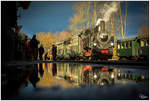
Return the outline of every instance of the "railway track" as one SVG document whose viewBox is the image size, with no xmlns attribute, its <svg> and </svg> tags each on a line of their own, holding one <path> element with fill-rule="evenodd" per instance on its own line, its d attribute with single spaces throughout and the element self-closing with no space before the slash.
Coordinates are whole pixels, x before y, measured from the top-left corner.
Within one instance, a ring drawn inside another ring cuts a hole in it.
<svg viewBox="0 0 150 101">
<path fill-rule="evenodd" d="M 144 66 L 149 67 L 149 62 L 143 61 L 144 62 L 130 61 L 103 61 L 105 60 L 101 61 L 74 61 L 68 60 L 54 61 L 42 61 L 36 60 L 38 61 L 17 61 L 5 62 L 4 65 L 27 65 L 41 63 L 55 63 L 53 62 L 58 63 L 69 63 L 84 64 L 93 64 L 108 65 L 119 65 L 122 66 L 120 65 L 135 66 Z"/>
</svg>

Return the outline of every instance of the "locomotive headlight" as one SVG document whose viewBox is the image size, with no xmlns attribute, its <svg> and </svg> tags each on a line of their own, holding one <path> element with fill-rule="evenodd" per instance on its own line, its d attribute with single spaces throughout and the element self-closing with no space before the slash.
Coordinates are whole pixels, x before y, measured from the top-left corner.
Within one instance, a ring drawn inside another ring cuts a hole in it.
<svg viewBox="0 0 150 101">
<path fill-rule="evenodd" d="M 115 45 L 113 44 L 115 43 L 111 42 L 111 46 Z"/>
<path fill-rule="evenodd" d="M 95 46 L 98 44 L 94 43 L 94 47 Z"/>
<path fill-rule="evenodd" d="M 96 73 L 94 76 L 95 80 L 97 77 Z"/>
<path fill-rule="evenodd" d="M 114 73 L 112 73 L 111 76 L 112 80 L 114 77 Z"/>
</svg>

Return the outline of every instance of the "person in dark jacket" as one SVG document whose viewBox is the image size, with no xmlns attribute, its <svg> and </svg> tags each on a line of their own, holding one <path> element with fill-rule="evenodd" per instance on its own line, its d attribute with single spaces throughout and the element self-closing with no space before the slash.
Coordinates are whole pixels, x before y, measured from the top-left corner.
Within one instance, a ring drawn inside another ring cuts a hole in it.
<svg viewBox="0 0 150 101">
<path fill-rule="evenodd" d="M 39 56 L 40 60 L 42 60 L 42 56 L 44 52 L 44 49 L 42 45 L 41 45 L 39 49 Z"/>
<path fill-rule="evenodd" d="M 29 41 L 27 36 L 25 36 L 25 40 L 26 50 L 25 49 L 26 53 L 25 52 L 26 59 L 30 59 L 31 57 L 31 49 Z"/>
<path fill-rule="evenodd" d="M 30 46 L 32 50 L 32 55 L 35 60 L 37 60 L 38 54 L 38 46 L 39 42 L 36 38 L 36 34 L 35 36 L 34 34 L 30 42 Z"/>
<path fill-rule="evenodd" d="M 52 50 L 53 60 L 55 61 L 56 60 L 57 52 L 57 47 L 54 45 L 52 45 Z"/>
</svg>

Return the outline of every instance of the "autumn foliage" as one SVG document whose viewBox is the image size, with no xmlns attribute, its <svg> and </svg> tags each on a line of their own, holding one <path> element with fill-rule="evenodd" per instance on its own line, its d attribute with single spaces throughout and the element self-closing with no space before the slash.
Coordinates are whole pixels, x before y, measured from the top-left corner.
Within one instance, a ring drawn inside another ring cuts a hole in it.
<svg viewBox="0 0 150 101">
<path fill-rule="evenodd" d="M 40 45 L 41 43 L 46 51 L 51 48 L 52 44 L 59 41 L 64 40 L 70 37 L 71 37 L 72 34 L 68 32 L 63 31 L 59 33 L 58 32 L 54 33 L 48 32 L 46 33 L 42 32 L 38 32 L 37 34 L 37 38 L 40 42 Z"/>
</svg>

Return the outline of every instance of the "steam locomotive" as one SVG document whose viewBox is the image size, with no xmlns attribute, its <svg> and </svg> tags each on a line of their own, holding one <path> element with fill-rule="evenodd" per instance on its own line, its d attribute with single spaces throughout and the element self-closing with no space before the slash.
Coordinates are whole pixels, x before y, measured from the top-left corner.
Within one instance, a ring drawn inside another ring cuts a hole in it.
<svg viewBox="0 0 150 101">
<path fill-rule="evenodd" d="M 67 39 L 56 43 L 55 44 L 57 47 L 57 59 L 60 60 L 67 60 L 65 59 L 72 60 L 82 60 L 80 59 L 87 60 L 107 60 L 112 58 L 113 54 L 114 43 L 117 45 L 116 50 L 116 56 L 120 57 L 120 60 L 124 58 L 136 60 L 144 60 L 148 61 L 149 59 L 149 38 L 144 38 L 136 37 L 131 39 L 123 40 L 116 40 L 116 42 L 115 43 L 114 37 L 110 32 L 105 29 L 105 22 L 104 20 L 100 20 L 100 23 L 94 28 L 93 29 L 91 28 L 81 32 L 81 33 L 76 34 L 70 38 Z"/>
<path fill-rule="evenodd" d="M 89 56 L 92 60 L 105 59 L 105 60 L 112 57 L 114 41 L 114 36 L 105 29 L 105 21 L 101 19 L 100 24 L 99 24 L 94 28 L 88 29 L 80 33 L 76 34 L 72 37 L 66 40 L 59 42 L 55 43 L 55 44 L 57 47 L 57 59 L 67 59 L 76 60 L 83 59 L 81 58 L 86 57 L 86 55 L 85 53 L 89 50 L 91 54 Z M 89 59 L 89 58 L 84 58 L 85 59 Z"/>
<path fill-rule="evenodd" d="M 112 57 L 114 42 L 114 36 L 105 29 L 105 22 L 104 20 L 100 20 L 100 24 L 93 29 L 88 29 L 84 32 L 86 33 L 82 33 L 82 38 L 81 38 L 83 42 L 83 49 L 85 50 L 90 49 L 91 51 L 91 59 L 94 60 L 103 59 L 107 59 Z"/>
</svg>

